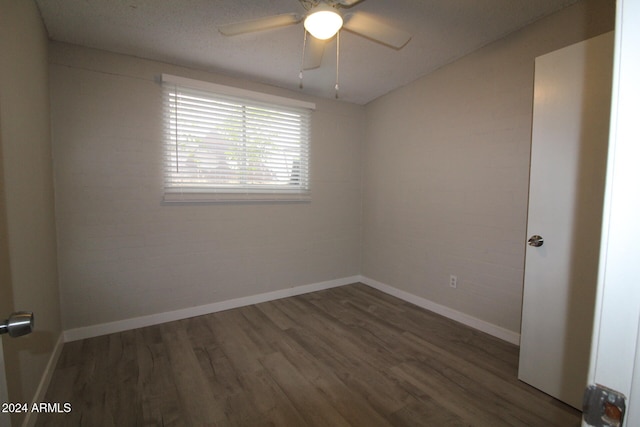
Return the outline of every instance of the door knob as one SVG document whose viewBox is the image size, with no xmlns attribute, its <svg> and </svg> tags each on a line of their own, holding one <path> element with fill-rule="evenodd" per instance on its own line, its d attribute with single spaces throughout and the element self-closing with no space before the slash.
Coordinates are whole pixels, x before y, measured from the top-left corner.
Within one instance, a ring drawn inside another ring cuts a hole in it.
<svg viewBox="0 0 640 427">
<path fill-rule="evenodd" d="M 19 337 L 30 333 L 33 331 L 34 321 L 34 317 L 32 312 L 21 311 L 10 314 L 9 318 L 0 323 L 0 334 L 8 333 L 12 337 Z"/>
<path fill-rule="evenodd" d="M 528 244 L 531 246 L 535 247 L 539 247 L 543 245 L 544 243 L 544 239 L 539 235 L 532 235 L 528 240 Z"/>
</svg>

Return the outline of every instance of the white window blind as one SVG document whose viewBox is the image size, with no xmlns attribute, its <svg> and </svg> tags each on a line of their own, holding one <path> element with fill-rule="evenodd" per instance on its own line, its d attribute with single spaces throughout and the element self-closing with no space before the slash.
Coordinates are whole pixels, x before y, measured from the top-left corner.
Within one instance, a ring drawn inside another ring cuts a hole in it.
<svg viewBox="0 0 640 427">
<path fill-rule="evenodd" d="M 165 201 L 248 201 L 309 200 L 309 148 L 311 112 L 314 104 L 171 76 L 163 75 L 165 139 Z"/>
</svg>

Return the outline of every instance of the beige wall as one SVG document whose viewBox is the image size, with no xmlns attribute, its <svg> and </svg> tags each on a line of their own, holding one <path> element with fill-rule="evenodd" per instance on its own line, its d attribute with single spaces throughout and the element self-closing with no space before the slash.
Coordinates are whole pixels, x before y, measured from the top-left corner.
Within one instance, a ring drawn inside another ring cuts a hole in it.
<svg viewBox="0 0 640 427">
<path fill-rule="evenodd" d="M 371 103 L 367 107 L 364 159 L 363 228 L 363 258 L 361 272 L 365 276 L 517 333 L 520 329 L 527 205 L 534 62 L 535 57 L 612 29 L 614 22 L 614 2 L 607 0 L 583 1 L 512 34 Z M 458 275 L 457 289 L 449 287 L 449 274 Z"/>
<path fill-rule="evenodd" d="M 364 107 L 328 100 L 312 99 L 297 93 L 161 63 L 58 43 L 52 43 L 50 61 L 56 204 L 59 239 L 59 267 L 65 330 L 203 305 L 277 290 L 349 277 L 359 273 L 361 226 L 361 144 L 364 128 Z M 312 202 L 296 204 L 199 204 L 167 205 L 162 203 L 162 109 L 161 88 L 155 79 L 162 72 L 317 102 L 312 131 Z"/>
<path fill-rule="evenodd" d="M 48 361 L 60 336 L 61 330 L 56 258 L 56 243 L 51 154 L 47 61 L 47 36 L 34 3 L 30 1 L 0 0 L 0 136 L 1 146 L 4 222 L 2 236 L 6 238 L 2 243 L 4 247 L 3 263 L 9 270 L 2 278 L 9 277 L 14 309 L 35 311 L 36 331 L 31 335 L 15 339 L 3 339 L 10 402 L 28 402 L 33 398 Z M 1 317 L 10 313 L 0 313 Z"/>
<path fill-rule="evenodd" d="M 59 43 L 51 43 L 50 69 L 60 276 L 65 330 L 196 306 L 361 274 L 515 332 L 519 331 L 523 273 L 534 57 L 613 28 L 614 2 L 607 0 L 586 0 L 534 24 L 363 107 L 327 100 L 311 99 L 303 95 L 228 77 Z M 161 92 L 155 78 L 163 72 L 313 101 L 319 105 L 314 117 L 312 170 L 313 200 L 310 204 L 258 205 L 162 205 L 162 175 Z M 448 288 L 449 273 L 458 275 L 458 289 Z"/>
</svg>

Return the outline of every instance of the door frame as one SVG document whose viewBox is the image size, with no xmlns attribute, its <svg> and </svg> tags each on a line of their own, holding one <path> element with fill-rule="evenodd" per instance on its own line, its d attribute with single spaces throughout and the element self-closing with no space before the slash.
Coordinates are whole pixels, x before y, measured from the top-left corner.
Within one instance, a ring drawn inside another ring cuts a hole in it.
<svg viewBox="0 0 640 427">
<path fill-rule="evenodd" d="M 597 296 L 588 382 L 592 384 L 600 384 L 622 393 L 627 397 L 627 409 L 624 426 L 640 425 L 640 289 L 640 198 L 637 193 L 640 182 L 640 124 L 637 119 L 637 101 L 640 97 L 640 62 L 637 51 L 640 41 L 640 2 L 633 0 L 618 0 L 616 18 L 612 107 L 605 200 L 603 208 L 603 222 Z"/>
<path fill-rule="evenodd" d="M 11 282 L 10 263 L 7 238 L 8 234 L 6 218 L 6 209 L 4 185 L 3 144 L 2 129 L 2 116 L 0 111 L 0 320 L 5 319 L 1 316 L 8 316 L 13 309 L 13 295 Z M 0 335 L 0 405 L 9 401 L 5 367 L 3 344 L 3 337 Z M 0 427 L 11 426 L 10 414 L 2 411 L 0 407 Z"/>
<path fill-rule="evenodd" d="M 4 356 L 3 349 L 2 340 L 0 337 L 0 404 L 8 402 L 8 391 L 6 382 L 5 369 Z M 4 427 L 5 426 L 9 427 L 11 424 L 10 417 L 9 413 L 4 412 L 0 410 L 0 426 Z"/>
</svg>

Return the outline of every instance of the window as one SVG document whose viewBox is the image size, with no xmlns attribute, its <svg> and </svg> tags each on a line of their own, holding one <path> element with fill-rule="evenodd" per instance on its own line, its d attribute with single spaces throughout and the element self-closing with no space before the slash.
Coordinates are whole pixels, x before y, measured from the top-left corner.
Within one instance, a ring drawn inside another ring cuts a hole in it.
<svg viewBox="0 0 640 427">
<path fill-rule="evenodd" d="M 309 199 L 309 148 L 311 112 L 315 104 L 167 75 L 163 75 L 165 127 L 165 201 L 301 201 Z"/>
</svg>

